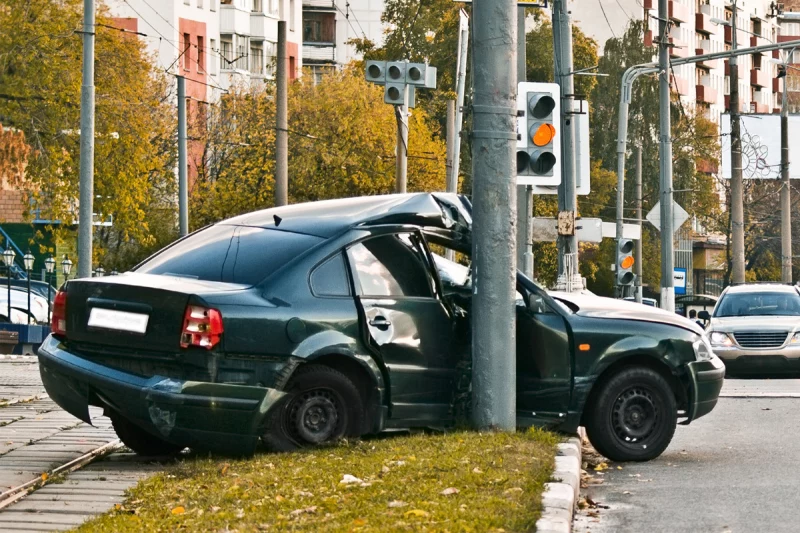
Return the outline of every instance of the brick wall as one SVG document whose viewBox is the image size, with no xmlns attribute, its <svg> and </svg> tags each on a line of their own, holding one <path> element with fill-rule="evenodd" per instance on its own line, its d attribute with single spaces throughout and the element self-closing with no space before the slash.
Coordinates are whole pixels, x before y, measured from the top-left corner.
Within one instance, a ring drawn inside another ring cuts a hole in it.
<svg viewBox="0 0 800 533">
<path fill-rule="evenodd" d="M 25 194 L 23 191 L 0 188 L 0 223 L 19 223 L 24 222 L 25 200 Z"/>
</svg>

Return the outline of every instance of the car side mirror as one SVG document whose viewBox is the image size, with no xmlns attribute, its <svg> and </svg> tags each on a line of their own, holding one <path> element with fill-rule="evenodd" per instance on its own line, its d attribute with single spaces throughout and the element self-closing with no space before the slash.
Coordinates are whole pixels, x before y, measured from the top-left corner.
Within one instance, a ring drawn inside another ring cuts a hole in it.
<svg viewBox="0 0 800 533">
<path fill-rule="evenodd" d="M 710 314 L 708 311 L 704 310 L 700 311 L 699 311 L 697 316 L 699 320 L 708 321 L 711 319 Z"/>
<path fill-rule="evenodd" d="M 543 314 L 547 312 L 547 305 L 542 297 L 534 294 L 531 294 L 529 302 L 529 309 L 532 313 L 537 314 Z"/>
</svg>

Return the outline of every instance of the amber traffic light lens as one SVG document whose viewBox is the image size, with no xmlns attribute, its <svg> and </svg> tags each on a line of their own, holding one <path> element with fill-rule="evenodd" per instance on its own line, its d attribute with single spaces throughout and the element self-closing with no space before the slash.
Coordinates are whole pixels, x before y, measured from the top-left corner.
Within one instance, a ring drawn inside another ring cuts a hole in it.
<svg viewBox="0 0 800 533">
<path fill-rule="evenodd" d="M 634 262 L 634 258 L 631 256 L 626 256 L 621 262 L 621 268 L 625 269 L 629 269 L 633 266 Z"/>
<path fill-rule="evenodd" d="M 550 144 L 555 136 L 555 128 L 552 124 L 546 123 L 540 125 L 532 132 L 531 139 L 535 146 L 542 147 Z"/>
</svg>

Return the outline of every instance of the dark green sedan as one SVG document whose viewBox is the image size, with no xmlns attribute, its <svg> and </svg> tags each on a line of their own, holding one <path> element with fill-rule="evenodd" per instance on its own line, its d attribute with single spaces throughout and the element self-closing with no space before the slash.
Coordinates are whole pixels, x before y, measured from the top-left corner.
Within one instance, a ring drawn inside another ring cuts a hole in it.
<svg viewBox="0 0 800 533">
<path fill-rule="evenodd" d="M 469 403 L 471 282 L 469 265 L 471 203 L 459 195 L 422 193 L 336 200 L 257 211 L 206 227 L 167 247 L 124 275 L 69 281 L 57 295 L 53 311 L 53 332 L 39 350 L 41 375 L 50 397 L 71 414 L 89 423 L 89 405 L 104 407 L 122 441 L 141 455 L 166 454 L 186 447 L 252 454 L 260 438 L 272 449 L 284 450 L 399 428 L 451 426 Z M 548 293 L 520 273 L 517 288 L 517 409 L 519 426 L 541 425 L 573 433 L 582 424 L 593 444 L 603 454 L 615 460 L 647 460 L 658 456 L 669 444 L 679 418 L 686 424 L 714 409 L 722 383 L 725 367 L 713 354 L 702 331 L 690 320 L 644 306 L 591 296 Z"/>
</svg>

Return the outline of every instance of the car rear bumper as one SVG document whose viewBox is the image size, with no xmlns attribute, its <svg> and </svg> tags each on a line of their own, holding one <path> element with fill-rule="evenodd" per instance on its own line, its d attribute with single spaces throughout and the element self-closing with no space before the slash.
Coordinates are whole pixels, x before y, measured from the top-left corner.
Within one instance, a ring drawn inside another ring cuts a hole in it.
<svg viewBox="0 0 800 533">
<path fill-rule="evenodd" d="M 687 364 L 690 383 L 689 404 L 687 414 L 687 419 L 681 423 L 686 424 L 711 412 L 716 405 L 724 381 L 725 371 L 725 365 L 717 358 L 710 361 L 697 361 Z"/>
<path fill-rule="evenodd" d="M 215 383 L 184 381 L 159 376 L 143 377 L 98 364 L 66 351 L 58 340 L 49 335 L 39 350 L 40 371 L 43 383 L 50 397 L 64 409 L 81 420 L 90 423 L 88 405 L 99 405 L 113 410 L 155 436 L 172 443 L 208 450 L 248 454 L 254 452 L 266 414 L 279 403 L 286 393 L 276 389 Z"/>
</svg>

